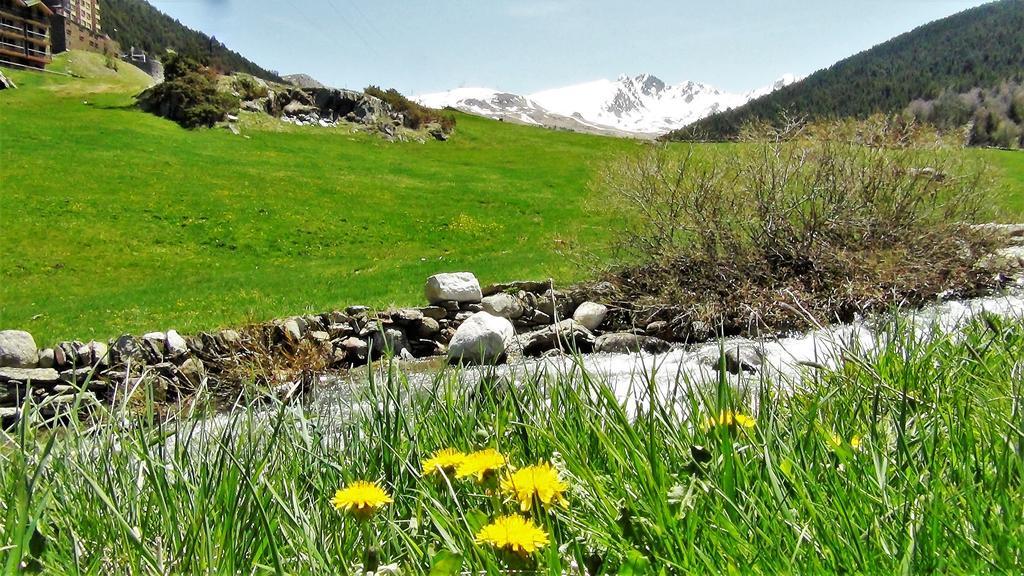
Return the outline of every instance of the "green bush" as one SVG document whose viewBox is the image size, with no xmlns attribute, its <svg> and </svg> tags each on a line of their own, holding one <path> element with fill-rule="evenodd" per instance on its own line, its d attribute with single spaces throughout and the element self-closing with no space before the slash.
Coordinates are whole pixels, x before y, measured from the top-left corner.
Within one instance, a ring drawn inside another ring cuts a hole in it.
<svg viewBox="0 0 1024 576">
<path fill-rule="evenodd" d="M 205 126 L 209 127 L 225 119 L 227 114 L 237 111 L 239 107 L 239 99 L 218 89 L 216 74 L 206 66 L 193 59 L 175 54 L 171 54 L 164 61 L 165 81 L 147 90 L 140 95 L 138 101 L 143 110 L 174 121 L 187 128 Z"/>
</svg>

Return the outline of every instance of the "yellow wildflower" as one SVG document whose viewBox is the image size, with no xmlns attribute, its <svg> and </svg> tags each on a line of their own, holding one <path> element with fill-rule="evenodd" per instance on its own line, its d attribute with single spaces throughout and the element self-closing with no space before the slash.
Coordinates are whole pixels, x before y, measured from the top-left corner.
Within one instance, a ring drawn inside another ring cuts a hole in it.
<svg viewBox="0 0 1024 576">
<path fill-rule="evenodd" d="M 361 520 L 366 520 L 387 504 L 393 502 L 389 494 L 377 484 L 365 481 L 357 481 L 337 491 L 331 501 L 335 509 L 349 513 Z"/>
<path fill-rule="evenodd" d="M 423 475 L 439 474 L 450 475 L 455 469 L 465 461 L 466 456 L 463 452 L 450 448 L 446 448 L 435 452 L 431 457 L 423 462 Z"/>
<path fill-rule="evenodd" d="M 519 502 L 522 513 L 530 511 L 535 497 L 539 499 L 546 507 L 556 503 L 567 504 L 563 494 L 568 487 L 565 483 L 561 481 L 556 470 L 549 463 L 542 463 L 534 466 L 529 466 L 515 472 L 504 479 L 501 483 L 501 489 L 507 494 Z"/>
<path fill-rule="evenodd" d="M 501 453 L 494 449 L 490 448 L 468 454 L 463 461 L 456 468 L 456 478 L 474 477 L 478 482 L 482 482 L 487 475 L 492 474 L 506 466 L 507 462 L 505 458 Z"/>
<path fill-rule="evenodd" d="M 713 416 L 709 417 L 706 423 L 706 428 L 710 429 L 719 426 L 734 428 L 738 427 L 750 429 L 756 425 L 756 420 L 750 416 L 740 413 L 734 413 L 733 411 L 725 410 L 720 412 L 717 417 Z"/>
<path fill-rule="evenodd" d="M 858 435 L 852 436 L 848 444 L 840 435 L 833 432 L 829 432 L 828 443 L 830 449 L 834 452 L 838 451 L 847 446 L 853 451 L 859 450 L 862 444 L 862 438 Z"/>
<path fill-rule="evenodd" d="M 499 550 L 517 553 L 522 556 L 531 554 L 547 545 L 549 541 L 547 533 L 540 527 L 536 525 L 530 520 L 518 515 L 509 515 L 498 518 L 481 529 L 476 536 L 475 540 L 476 544 L 488 544 Z"/>
</svg>

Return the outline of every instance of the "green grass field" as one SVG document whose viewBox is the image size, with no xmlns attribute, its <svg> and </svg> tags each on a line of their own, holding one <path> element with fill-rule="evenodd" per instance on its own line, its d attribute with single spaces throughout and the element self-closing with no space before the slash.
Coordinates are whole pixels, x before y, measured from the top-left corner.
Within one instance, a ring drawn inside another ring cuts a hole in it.
<svg viewBox="0 0 1024 576">
<path fill-rule="evenodd" d="M 380 562 L 410 575 L 507 574 L 1019 574 L 1024 568 L 1024 437 L 1020 425 L 1022 389 L 1017 373 L 1024 348 L 1024 325 L 1013 319 L 976 323 L 965 335 L 920 342 L 898 329 L 876 358 L 850 357 L 837 372 L 821 371 L 791 396 L 763 379 L 757 410 L 727 384 L 696 386 L 677 376 L 680 400 L 655 402 L 638 414 L 627 413 L 599 377 L 571 369 L 547 379 L 526 372 L 515 391 L 491 384 L 468 395 L 458 371 L 439 372 L 429 385 L 413 385 L 396 370 L 356 391 L 348 416 L 310 414 L 298 406 L 257 405 L 205 423 L 202 414 L 157 425 L 138 418 L 128 427 L 121 403 L 56 435 L 22 426 L 0 442 L 0 565 L 7 574 L 18 573 L 19 563 L 41 574 L 366 574 L 357 568 L 371 546 Z M 508 476 L 504 467 L 478 481 L 457 470 L 446 478 L 423 473 L 423 460 L 442 447 L 468 451 L 493 447 L 517 467 L 552 461 L 564 486 L 565 505 L 546 506 L 528 492 L 529 516 L 546 534 L 547 543 L 521 560 L 476 537 L 485 523 L 522 507 L 497 481 Z M 336 489 L 359 480 L 377 482 L 394 500 L 365 523 L 331 506 Z M 740 425 L 708 421 L 724 409 L 750 417 Z M 509 557 L 538 571 L 506 572 Z M 647 391 L 646 378 L 638 374 L 633 386 Z"/>
<path fill-rule="evenodd" d="M 637 142 L 517 126 L 460 115 L 456 136 L 447 143 L 394 143 L 342 129 L 272 129 L 262 122 L 239 137 L 225 130 L 188 131 L 132 108 L 132 96 L 145 86 L 146 77 L 126 64 L 116 73 L 104 67 L 100 56 L 77 53 L 58 57 L 51 69 L 72 70 L 86 79 L 11 71 L 21 89 L 0 93 L 0 252 L 0 327 L 30 330 L 42 344 L 65 338 L 89 339 L 168 328 L 193 331 L 354 304 L 420 304 L 423 279 L 439 271 L 471 270 L 486 282 L 523 278 L 554 278 L 563 284 L 585 277 L 588 271 L 564 255 L 565 249 L 598 247 L 617 223 L 587 209 L 591 174 L 609 157 L 644 145 Z M 1004 179 L 1005 220 L 1024 214 L 1024 154 L 979 151 L 991 160 Z"/>
</svg>

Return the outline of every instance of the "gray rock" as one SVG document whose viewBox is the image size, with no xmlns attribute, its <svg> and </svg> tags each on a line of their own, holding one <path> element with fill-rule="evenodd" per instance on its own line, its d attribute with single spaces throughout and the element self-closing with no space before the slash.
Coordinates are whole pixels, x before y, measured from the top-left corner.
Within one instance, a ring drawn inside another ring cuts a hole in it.
<svg viewBox="0 0 1024 576">
<path fill-rule="evenodd" d="M 295 318 L 291 318 L 282 323 L 282 330 L 286 340 L 292 343 L 298 343 L 302 338 L 303 333 L 300 326 L 299 319 Z"/>
<path fill-rule="evenodd" d="M 177 359 L 183 357 L 188 354 L 188 348 L 187 343 L 183 337 L 174 329 L 167 331 L 165 342 L 166 357 L 172 359 Z"/>
<path fill-rule="evenodd" d="M 477 312 L 463 322 L 452 337 L 448 347 L 448 357 L 450 361 L 474 364 L 491 364 L 500 362 L 505 358 L 507 349 L 515 335 L 514 327 L 508 319 L 494 316 L 486 312 Z"/>
<path fill-rule="evenodd" d="M 595 330 L 600 326 L 608 312 L 608 308 L 601 304 L 589 301 L 581 304 L 575 311 L 573 315 L 573 319 L 591 331 Z"/>
<path fill-rule="evenodd" d="M 18 330 L 2 330 L 0 334 L 0 367 L 33 368 L 38 365 L 38 350 L 34 339 L 29 332 Z"/>
<path fill-rule="evenodd" d="M 575 320 L 569 319 L 524 335 L 520 337 L 524 356 L 539 356 L 552 349 L 558 349 L 575 352 L 586 353 L 593 351 L 596 340 L 592 332 Z"/>
<path fill-rule="evenodd" d="M 440 326 L 437 320 L 428 317 L 424 317 L 414 326 L 414 335 L 420 339 L 429 339 L 437 335 L 440 331 Z"/>
<path fill-rule="evenodd" d="M 479 282 L 473 273 L 466 272 L 445 273 L 432 276 L 427 279 L 424 290 L 427 300 L 432 305 L 447 301 L 462 302 L 480 302 L 483 298 Z"/>
<path fill-rule="evenodd" d="M 551 288 L 551 280 L 544 280 L 542 281 L 516 281 L 489 285 L 482 290 L 484 296 L 488 296 L 512 290 L 540 294 Z"/>
<path fill-rule="evenodd" d="M 550 315 L 541 311 L 537 310 L 530 319 L 530 323 L 537 325 L 547 325 L 552 323 L 552 319 Z"/>
<path fill-rule="evenodd" d="M 668 352 L 671 347 L 670 343 L 655 337 L 638 335 L 630 333 L 614 333 L 603 335 L 597 338 L 594 348 L 595 352 L 604 353 L 615 353 L 619 354 L 643 352 L 658 354 Z"/>
<path fill-rule="evenodd" d="M 54 350 L 49 348 L 40 351 L 39 354 L 38 368 L 54 368 L 56 364 L 55 359 Z"/>
<path fill-rule="evenodd" d="M 236 351 L 241 349 L 243 341 L 241 335 L 237 331 L 228 329 L 229 330 L 223 330 L 217 335 L 217 340 L 227 351 Z"/>
<path fill-rule="evenodd" d="M 719 369 L 724 358 L 725 368 L 727 372 L 737 375 L 742 372 L 757 373 L 763 361 L 763 357 L 759 347 L 755 342 L 748 340 L 734 340 L 718 344 L 709 344 L 701 350 L 706 350 L 703 362 L 710 364 L 715 370 Z"/>
<path fill-rule="evenodd" d="M 308 333 L 308 338 L 313 341 L 322 343 L 331 340 L 331 335 L 325 331 L 315 330 Z"/>
<path fill-rule="evenodd" d="M 547 290 L 544 294 L 537 297 L 536 306 L 537 310 L 545 314 L 556 321 L 560 321 L 572 318 L 574 308 L 571 301 L 566 294 L 557 290 Z"/>
<path fill-rule="evenodd" d="M 484 310 L 481 304 L 477 303 L 460 303 L 460 310 L 469 312 L 473 313 L 480 312 Z"/>
<path fill-rule="evenodd" d="M 178 368 L 178 374 L 181 380 L 190 385 L 194 388 L 198 388 L 201 384 L 206 375 L 205 365 L 199 358 L 190 357 L 183 362 Z"/>
<path fill-rule="evenodd" d="M 354 320 L 351 316 L 343 312 L 339 311 L 333 311 L 327 314 L 327 319 L 329 324 L 349 324 Z"/>
<path fill-rule="evenodd" d="M 514 320 L 520 318 L 523 314 L 525 310 L 524 303 L 514 296 L 506 293 L 500 293 L 484 297 L 481 304 L 483 310 L 493 315 Z"/>
<path fill-rule="evenodd" d="M 345 311 L 347 315 L 352 316 L 356 316 L 365 315 L 369 312 L 369 308 L 366 306 L 348 306 Z"/>
<path fill-rule="evenodd" d="M 30 382 L 34 385 L 40 385 L 44 386 L 58 384 L 61 380 L 60 374 L 55 370 L 51 368 L 28 368 L 0 367 L 0 382 L 16 381 L 26 383 Z"/>
<path fill-rule="evenodd" d="M 126 334 L 119 337 L 114 341 L 111 350 L 112 362 L 120 364 L 124 364 L 130 361 L 134 363 L 141 362 L 144 358 L 141 347 L 141 343 L 138 339 L 131 335 Z"/>
<path fill-rule="evenodd" d="M 447 311 L 445 308 L 438 306 L 419 307 L 418 309 L 423 316 L 429 318 L 439 321 L 445 319 L 447 315 Z"/>
<path fill-rule="evenodd" d="M 327 326 L 327 331 L 332 339 L 337 339 L 349 336 L 355 333 L 353 326 L 347 323 L 334 323 Z"/>
<path fill-rule="evenodd" d="M 0 90 L 7 89 L 13 89 L 17 88 L 16 84 L 8 78 L 0 70 Z"/>
<path fill-rule="evenodd" d="M 396 356 L 400 356 L 403 350 L 408 349 L 408 341 L 403 331 L 394 327 L 385 327 L 370 332 L 369 339 L 370 355 L 374 358 L 378 358 L 388 353 Z"/>
<path fill-rule="evenodd" d="M 671 334 L 670 325 L 668 321 L 656 321 L 648 324 L 645 329 L 648 335 L 660 337 L 664 337 Z"/>
<path fill-rule="evenodd" d="M 92 365 L 96 364 L 109 365 L 109 351 L 106 343 L 95 341 L 92 341 L 79 347 L 76 352 L 78 363 L 82 365 Z"/>
<path fill-rule="evenodd" d="M 351 361 L 352 360 L 366 361 L 368 358 L 368 343 L 360 338 L 354 337 L 349 337 L 337 344 L 337 347 L 344 350 L 347 358 Z"/>
<path fill-rule="evenodd" d="M 402 309 L 392 312 L 391 317 L 394 322 L 403 325 L 411 325 L 418 322 L 424 318 L 423 313 L 417 309 Z"/>
</svg>

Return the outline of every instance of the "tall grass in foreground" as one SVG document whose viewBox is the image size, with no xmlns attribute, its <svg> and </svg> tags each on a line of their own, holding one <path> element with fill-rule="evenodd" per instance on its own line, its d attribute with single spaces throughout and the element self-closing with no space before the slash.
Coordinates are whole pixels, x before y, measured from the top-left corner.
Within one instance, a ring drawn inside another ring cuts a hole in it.
<svg viewBox="0 0 1024 576">
<path fill-rule="evenodd" d="M 428 390 L 415 387 L 395 371 L 362 389 L 349 417 L 305 415 L 297 405 L 241 409 L 206 423 L 194 418 L 164 423 L 112 414 L 50 434 L 21 426 L 0 452 L 0 561 L 6 574 L 23 566 L 49 573 L 253 573 L 354 574 L 369 548 L 382 565 L 397 564 L 403 574 L 500 573 L 504 559 L 473 540 L 481 525 L 498 513 L 519 510 L 468 481 L 422 478 L 420 462 L 438 448 L 497 448 L 519 466 L 552 460 L 569 486 L 567 507 L 532 514 L 552 541 L 533 558 L 539 573 L 914 573 L 1002 573 L 1024 571 L 1024 462 L 1021 362 L 1024 358 L 1024 323 L 990 320 L 970 326 L 964 335 L 920 341 L 901 331 L 875 358 L 849 360 L 840 371 L 820 374 L 799 391 L 785 396 L 762 392 L 754 428 L 706 425 L 707 418 L 722 411 L 751 412 L 724 382 L 715 390 L 696 390 L 679 404 L 654 396 L 640 413 L 628 414 L 605 385 L 582 371 L 525 379 L 518 388 L 493 379 L 467 392 L 455 370 L 439 373 Z M 334 510 L 329 501 L 340 486 L 358 479 L 376 480 L 395 500 L 364 525 Z"/>
</svg>

